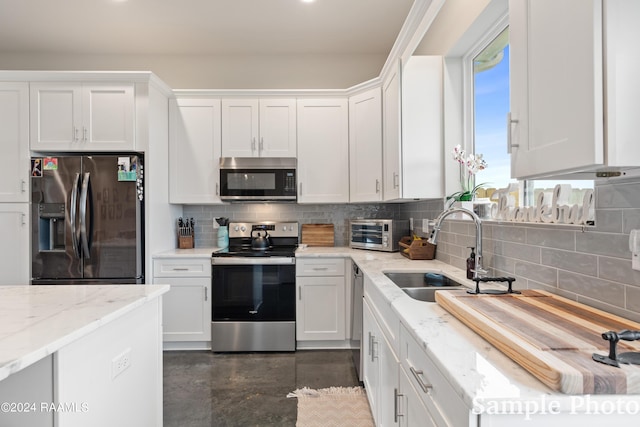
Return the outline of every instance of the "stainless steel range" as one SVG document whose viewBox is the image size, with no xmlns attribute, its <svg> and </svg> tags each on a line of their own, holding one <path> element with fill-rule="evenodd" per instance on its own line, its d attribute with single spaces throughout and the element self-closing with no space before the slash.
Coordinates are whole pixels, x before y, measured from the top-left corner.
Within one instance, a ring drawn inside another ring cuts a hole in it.
<svg viewBox="0 0 640 427">
<path fill-rule="evenodd" d="M 298 222 L 263 222 L 230 222 L 229 227 L 229 248 L 212 254 L 212 350 L 217 352 L 266 351 L 295 351 L 295 250 L 298 245 Z"/>
</svg>

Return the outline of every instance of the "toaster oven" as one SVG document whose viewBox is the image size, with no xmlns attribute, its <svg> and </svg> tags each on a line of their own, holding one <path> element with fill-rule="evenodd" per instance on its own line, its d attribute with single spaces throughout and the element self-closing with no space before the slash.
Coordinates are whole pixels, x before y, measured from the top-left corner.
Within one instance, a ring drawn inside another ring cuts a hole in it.
<svg viewBox="0 0 640 427">
<path fill-rule="evenodd" d="M 401 237 L 409 234 L 409 220 L 379 219 L 357 219 L 350 221 L 350 230 L 349 235 L 350 247 L 354 248 L 393 252 L 399 250 L 399 241 Z"/>
</svg>

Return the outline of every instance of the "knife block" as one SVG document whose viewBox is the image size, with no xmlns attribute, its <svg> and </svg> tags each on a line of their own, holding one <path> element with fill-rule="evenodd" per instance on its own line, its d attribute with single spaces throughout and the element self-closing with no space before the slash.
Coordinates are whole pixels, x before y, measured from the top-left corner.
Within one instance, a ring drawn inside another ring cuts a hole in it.
<svg viewBox="0 0 640 427">
<path fill-rule="evenodd" d="M 178 249 L 190 249 L 194 248 L 194 236 L 192 228 L 184 227 L 178 227 Z"/>
</svg>

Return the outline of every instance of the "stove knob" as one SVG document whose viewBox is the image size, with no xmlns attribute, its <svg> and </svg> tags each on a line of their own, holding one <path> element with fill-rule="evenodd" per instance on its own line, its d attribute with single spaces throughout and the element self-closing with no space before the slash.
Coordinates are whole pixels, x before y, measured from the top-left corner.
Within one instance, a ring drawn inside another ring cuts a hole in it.
<svg viewBox="0 0 640 427">
<path fill-rule="evenodd" d="M 235 230 L 236 232 L 239 231 L 239 227 L 237 224 L 234 228 L 234 232 Z"/>
<path fill-rule="evenodd" d="M 241 226 L 241 231 L 244 232 L 246 231 L 246 227 L 245 226 Z"/>
<path fill-rule="evenodd" d="M 285 231 L 286 233 L 287 229 L 287 226 L 285 226 L 287 225 L 283 226 L 283 231 Z"/>
</svg>

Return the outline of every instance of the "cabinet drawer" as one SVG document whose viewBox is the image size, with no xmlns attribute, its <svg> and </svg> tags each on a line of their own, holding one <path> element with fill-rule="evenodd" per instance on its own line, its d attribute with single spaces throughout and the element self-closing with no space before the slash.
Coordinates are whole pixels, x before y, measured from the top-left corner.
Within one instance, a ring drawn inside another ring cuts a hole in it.
<svg viewBox="0 0 640 427">
<path fill-rule="evenodd" d="M 402 368 L 409 378 L 412 385 L 418 392 L 419 396 L 438 426 L 464 427 L 470 425 L 471 414 L 470 410 L 432 361 L 428 357 L 425 351 L 405 327 L 401 324 L 400 333 L 400 358 Z"/>
<path fill-rule="evenodd" d="M 211 258 L 168 258 L 166 259 L 155 259 L 153 263 L 154 267 L 154 277 L 211 277 Z"/>
<path fill-rule="evenodd" d="M 296 276 L 344 276 L 345 272 L 345 258 L 296 258 Z"/>
</svg>

